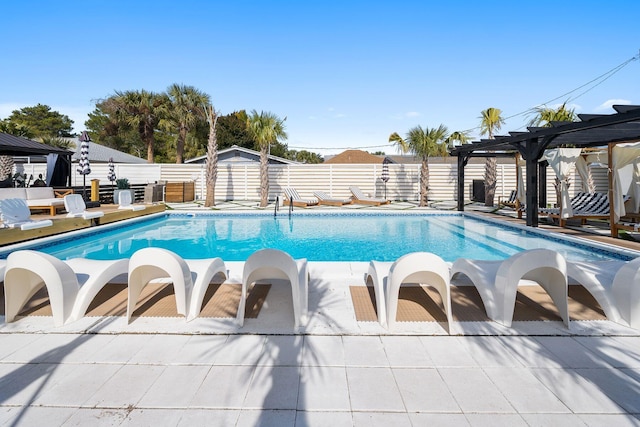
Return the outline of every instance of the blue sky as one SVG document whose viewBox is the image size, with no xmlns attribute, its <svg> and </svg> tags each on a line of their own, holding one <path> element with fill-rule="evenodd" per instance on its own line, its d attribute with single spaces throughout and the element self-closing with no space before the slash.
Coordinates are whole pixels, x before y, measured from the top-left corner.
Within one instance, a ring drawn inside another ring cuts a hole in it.
<svg viewBox="0 0 640 427">
<path fill-rule="evenodd" d="M 610 103 L 640 104 L 640 60 L 633 61 L 605 80 L 601 79 L 566 96 L 561 96 L 593 80 L 640 53 L 640 2 L 634 1 L 445 1 L 278 1 L 128 1 L 114 0 L 42 1 L 24 0 L 4 3 L 0 38 L 3 42 L 0 66 L 0 118 L 6 118 L 14 109 L 43 103 L 73 119 L 75 131 L 83 131 L 87 113 L 94 109 L 95 101 L 113 94 L 114 90 L 164 90 L 172 83 L 190 84 L 211 95 L 215 108 L 224 115 L 240 109 L 269 111 L 286 118 L 289 147 L 333 155 L 349 147 L 395 153 L 387 138 L 393 131 L 404 135 L 413 125 L 436 127 L 443 123 L 451 131 L 472 129 L 471 136 L 478 137 L 479 112 L 489 107 L 501 108 L 504 117 L 511 117 L 501 131 L 522 130 L 531 116 L 518 114 L 548 101 L 551 107 L 566 100 L 579 113 L 613 113 Z"/>
</svg>

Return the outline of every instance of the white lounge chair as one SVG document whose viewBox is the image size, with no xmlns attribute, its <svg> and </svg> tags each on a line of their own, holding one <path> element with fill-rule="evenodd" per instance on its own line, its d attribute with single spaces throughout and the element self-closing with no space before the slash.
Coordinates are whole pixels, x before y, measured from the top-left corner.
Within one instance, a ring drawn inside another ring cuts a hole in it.
<svg viewBox="0 0 640 427">
<path fill-rule="evenodd" d="M 565 259 L 562 255 L 554 251 L 546 249 L 533 249 L 518 253 L 503 261 L 484 261 L 459 258 L 453 264 L 451 270 L 452 279 L 458 274 L 464 274 L 471 280 L 479 292 L 489 318 L 508 327 L 511 327 L 515 306 L 517 289 L 521 280 L 530 280 L 539 284 L 549 295 L 556 306 L 565 325 L 569 328 L 568 300 L 567 267 Z"/>
<path fill-rule="evenodd" d="M 87 211 L 85 202 L 80 194 L 72 194 L 64 196 L 64 204 L 67 211 L 67 217 L 81 217 L 86 220 L 98 218 L 104 216 L 104 212 L 100 211 Z"/>
<path fill-rule="evenodd" d="M 237 321 L 242 328 L 244 321 L 244 315 L 246 302 L 247 288 L 250 284 L 261 280 L 276 279 L 288 280 L 291 284 L 294 316 L 294 327 L 298 328 L 306 320 L 308 305 L 308 282 L 307 259 L 294 260 L 288 253 L 275 249 L 263 249 L 255 252 L 246 260 L 243 271 L 242 292 L 237 314 Z"/>
<path fill-rule="evenodd" d="M 444 310 L 449 328 L 451 323 L 450 273 L 447 263 L 441 258 L 433 253 L 423 252 L 415 252 L 403 256 L 398 259 L 394 263 L 371 261 L 367 275 L 367 283 L 371 278 L 374 288 L 379 321 L 381 325 L 390 329 L 395 326 L 400 286 L 404 283 L 418 283 L 434 287 L 439 293 L 443 302 Z"/>
<path fill-rule="evenodd" d="M 44 285 L 48 293 L 55 326 L 61 326 L 71 321 L 77 320 L 83 316 L 94 297 L 105 285 L 118 276 L 126 273 L 127 260 L 79 260 L 66 263 L 48 254 L 30 250 L 19 250 L 9 255 L 4 276 L 5 304 L 5 319 L 7 323 L 12 322 L 28 301 Z M 86 261 L 85 265 L 81 264 Z"/>
<path fill-rule="evenodd" d="M 30 210 L 25 199 L 13 198 L 15 199 L 8 199 L 0 200 L 0 213 L 4 226 L 11 228 L 19 228 L 22 230 L 29 230 L 51 226 L 53 224 L 51 220 L 30 220 Z"/>
<path fill-rule="evenodd" d="M 353 201 L 358 204 L 373 205 L 380 206 L 378 205 L 386 204 L 390 203 L 390 201 L 382 198 L 378 198 L 370 197 L 363 193 L 359 187 L 355 186 L 350 186 L 349 189 L 353 195 Z"/>
<path fill-rule="evenodd" d="M 323 205 L 340 206 L 353 203 L 353 200 L 348 198 L 346 199 L 337 198 L 333 198 L 323 191 L 314 191 L 313 193 L 315 197 L 317 197 L 319 205 Z"/>
<path fill-rule="evenodd" d="M 135 252 L 130 258 L 128 276 L 128 299 L 127 316 L 130 321 L 139 297 L 145 286 L 152 280 L 169 278 L 173 285 L 176 301 L 177 312 L 185 316 L 188 321 L 196 317 L 200 311 L 204 296 L 212 278 L 218 273 L 222 272 L 226 276 L 226 268 L 220 258 L 196 260 L 185 260 L 174 252 L 161 248 L 144 248 Z"/>
<path fill-rule="evenodd" d="M 288 187 L 283 189 L 285 196 L 284 205 L 288 205 L 293 204 L 293 206 L 304 207 L 316 205 L 318 204 L 318 198 L 302 198 L 298 193 L 295 188 Z"/>
<path fill-rule="evenodd" d="M 567 266 L 567 272 L 568 276 L 584 286 L 596 300 L 609 320 L 630 326 L 636 329 L 640 329 L 640 278 L 640 256 L 631 261 L 606 261 L 596 262 L 568 261 Z"/>
<path fill-rule="evenodd" d="M 131 191 L 123 191 L 119 193 L 119 204 L 118 209 L 137 211 L 145 210 L 145 205 L 133 205 L 132 202 Z"/>
</svg>

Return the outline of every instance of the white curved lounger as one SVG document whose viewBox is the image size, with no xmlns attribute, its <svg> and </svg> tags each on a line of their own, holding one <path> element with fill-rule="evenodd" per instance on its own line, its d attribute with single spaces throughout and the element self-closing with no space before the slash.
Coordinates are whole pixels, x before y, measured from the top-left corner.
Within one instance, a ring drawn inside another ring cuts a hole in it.
<svg viewBox="0 0 640 427">
<path fill-rule="evenodd" d="M 451 320 L 450 275 L 447 263 L 441 258 L 433 253 L 425 252 L 417 252 L 407 254 L 401 257 L 392 264 L 388 273 L 386 291 L 386 307 L 387 325 L 390 330 L 395 325 L 397 313 L 398 299 L 400 287 L 403 283 L 417 283 L 427 285 L 436 289 L 440 295 L 443 303 L 448 325 L 450 328 Z"/>
<path fill-rule="evenodd" d="M 130 321 L 138 299 L 143 289 L 152 279 L 169 278 L 173 284 L 176 301 L 177 312 L 187 317 L 187 302 L 190 296 L 193 283 L 190 269 L 185 260 L 173 252 L 165 249 L 149 247 L 134 252 L 129 261 L 128 278 L 128 295 L 127 318 Z"/>
<path fill-rule="evenodd" d="M 451 278 L 460 273 L 466 275 L 476 287 L 481 297 L 489 318 L 510 328 L 512 322 L 518 285 L 521 279 L 535 281 L 549 294 L 557 308 L 565 324 L 569 329 L 568 298 L 567 268 L 565 259 L 559 253 L 546 249 L 534 249 L 518 253 L 503 261 L 482 261 L 460 258 L 454 262 L 451 271 Z"/>
<path fill-rule="evenodd" d="M 628 262 L 619 261 L 585 262 L 567 262 L 567 274 L 586 288 L 597 301 L 608 319 L 617 323 L 627 325 L 640 330 L 640 257 Z"/>
<path fill-rule="evenodd" d="M 298 328 L 306 319 L 308 306 L 308 276 L 306 259 L 294 260 L 288 253 L 275 249 L 263 249 L 253 253 L 245 262 L 243 273 L 242 292 L 237 314 L 237 321 L 242 328 L 244 321 L 244 315 L 248 285 L 257 281 L 267 279 L 282 279 L 287 280 L 291 283 L 294 317 L 294 327 Z"/>
<path fill-rule="evenodd" d="M 186 260 L 188 266 L 191 272 L 193 284 L 193 291 L 190 300 L 190 305 L 188 310 L 187 321 L 191 321 L 199 315 L 202 308 L 203 300 L 209 285 L 213 277 L 220 273 L 223 273 L 225 280 L 228 276 L 225 264 L 221 258 L 214 258 L 212 259 L 190 260 Z"/>
<path fill-rule="evenodd" d="M 29 230 L 51 226 L 54 223 L 50 220 L 31 220 L 30 217 L 31 213 L 27 203 L 24 199 L 19 199 L 8 199 L 0 200 L 0 215 L 4 225 L 10 228 L 19 228 L 22 230 Z"/>
<path fill-rule="evenodd" d="M 91 219 L 98 218 L 104 216 L 104 212 L 100 211 L 86 211 L 86 205 L 81 194 L 70 194 L 65 196 L 64 197 L 64 204 L 67 211 L 67 217 L 81 217 L 86 220 Z"/>
<path fill-rule="evenodd" d="M 126 272 L 126 260 L 105 261 L 80 259 L 72 260 L 68 263 L 62 261 L 50 255 L 40 252 L 28 250 L 20 250 L 9 255 L 5 273 L 5 322 L 12 322 L 27 302 L 42 286 L 46 286 L 49 298 L 55 326 L 60 326 L 71 321 L 77 320 L 84 315 L 88 306 L 102 287 L 117 276 Z"/>
<path fill-rule="evenodd" d="M 382 262 L 373 260 L 370 261 L 367 274 L 365 278 L 365 282 L 368 283 L 370 278 L 373 285 L 376 302 L 376 306 L 379 324 L 387 329 L 387 319 L 386 300 L 388 281 L 388 275 L 392 262 Z"/>
<path fill-rule="evenodd" d="M 123 209 L 135 211 L 140 211 L 145 209 L 145 205 L 133 205 L 132 200 L 131 191 L 124 191 L 119 193 L 119 204 L 118 209 Z"/>
<path fill-rule="evenodd" d="M 69 322 L 78 320 L 84 316 L 90 304 L 103 287 L 112 280 L 119 276 L 127 274 L 128 270 L 129 259 L 123 259 L 111 261 L 101 260 L 95 260 L 80 258 L 76 258 L 63 261 L 71 267 L 75 274 L 80 286 L 73 308 L 68 320 Z"/>
</svg>

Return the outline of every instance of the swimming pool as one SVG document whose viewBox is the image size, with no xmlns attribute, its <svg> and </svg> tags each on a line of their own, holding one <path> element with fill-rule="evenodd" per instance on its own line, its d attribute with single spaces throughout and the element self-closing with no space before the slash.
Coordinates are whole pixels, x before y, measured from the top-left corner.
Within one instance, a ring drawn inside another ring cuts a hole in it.
<svg viewBox="0 0 640 427">
<path fill-rule="evenodd" d="M 416 251 L 426 251 L 436 253 L 448 262 L 461 257 L 491 260 L 501 260 L 523 250 L 543 247 L 558 251 L 568 259 L 593 261 L 611 259 L 630 259 L 635 257 L 627 253 L 588 245 L 575 239 L 565 240 L 540 231 L 505 225 L 466 214 L 392 214 L 386 213 L 298 214 L 292 217 L 257 214 L 208 213 L 188 214 L 162 214 L 162 215 L 112 227 L 100 227 L 65 238 L 57 238 L 48 243 L 28 247 L 51 254 L 61 259 L 80 257 L 95 259 L 115 259 L 129 257 L 138 249 L 151 246 L 170 249 L 188 260 L 220 256 L 226 261 L 243 261 L 255 251 L 267 247 L 284 250 L 296 258 L 306 258 L 310 261 L 393 261 L 405 254 Z"/>
</svg>

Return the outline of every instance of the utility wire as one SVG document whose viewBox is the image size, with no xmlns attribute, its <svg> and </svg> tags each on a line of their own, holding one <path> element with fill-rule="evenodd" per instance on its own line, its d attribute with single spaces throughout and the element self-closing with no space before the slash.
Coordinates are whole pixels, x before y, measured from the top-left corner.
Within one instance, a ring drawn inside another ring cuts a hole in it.
<svg viewBox="0 0 640 427">
<path fill-rule="evenodd" d="M 606 72 L 568 92 L 542 103 L 515 114 L 505 117 L 504 120 L 508 120 L 516 117 L 521 116 L 535 112 L 538 108 L 563 98 L 594 83 L 593 85 L 577 95 L 566 99 L 566 102 L 573 101 L 579 98 L 603 83 L 609 79 L 633 61 L 640 59 L 640 52 L 631 58 L 618 65 Z M 339 150 L 343 150 L 346 148 L 326 147 L 299 147 L 291 146 L 292 149 L 315 150 L 330 150 L 334 149 Z M 390 147 L 388 145 L 376 145 L 372 146 L 350 147 L 345 149 L 365 149 Z M 462 131 L 464 133 L 468 133 L 480 129 L 481 126 L 478 126 Z M 517 129 L 521 129 L 523 126 Z"/>
</svg>

